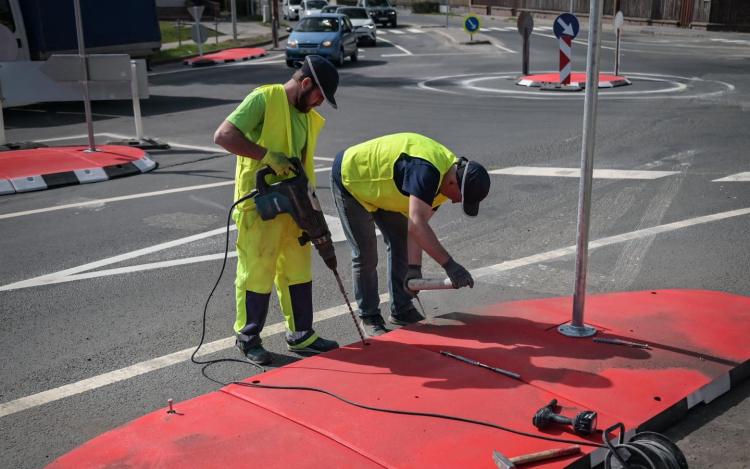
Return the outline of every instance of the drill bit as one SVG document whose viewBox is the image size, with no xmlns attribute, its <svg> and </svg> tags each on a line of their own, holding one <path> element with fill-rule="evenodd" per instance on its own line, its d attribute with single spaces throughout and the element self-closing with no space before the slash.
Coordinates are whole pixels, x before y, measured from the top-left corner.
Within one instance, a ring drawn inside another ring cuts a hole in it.
<svg viewBox="0 0 750 469">
<path fill-rule="evenodd" d="M 340 290 L 345 300 L 348 307 L 356 328 L 360 336 L 363 346 L 366 345 L 364 335 L 360 327 L 349 301 L 347 296 L 342 282 L 338 273 L 336 269 L 331 269 L 337 281 Z"/>
<path fill-rule="evenodd" d="M 414 296 L 416 299 L 420 308 L 425 319 L 425 324 L 430 324 L 430 322 L 425 310 L 418 295 L 415 294 Z"/>
<path fill-rule="evenodd" d="M 619 345 L 625 345 L 638 348 L 649 348 L 649 344 L 635 343 L 637 342 L 624 341 L 616 339 L 594 338 L 593 340 L 596 342 L 603 343 Z"/>
<path fill-rule="evenodd" d="M 509 371 L 487 365 L 483 363 L 478 362 L 471 359 L 460 356 L 447 351 L 441 350 L 440 354 L 451 357 L 469 364 L 485 368 L 504 375 L 512 378 L 520 380 L 522 378 L 519 374 Z"/>
</svg>

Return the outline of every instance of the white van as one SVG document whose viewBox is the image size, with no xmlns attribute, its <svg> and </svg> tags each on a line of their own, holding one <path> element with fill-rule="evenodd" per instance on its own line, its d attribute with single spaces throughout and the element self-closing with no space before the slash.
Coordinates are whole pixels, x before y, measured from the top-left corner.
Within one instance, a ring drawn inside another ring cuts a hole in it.
<svg viewBox="0 0 750 469">
<path fill-rule="evenodd" d="M 291 20 L 298 20 L 300 17 L 301 0 L 283 0 L 282 9 L 283 18 Z"/>
</svg>

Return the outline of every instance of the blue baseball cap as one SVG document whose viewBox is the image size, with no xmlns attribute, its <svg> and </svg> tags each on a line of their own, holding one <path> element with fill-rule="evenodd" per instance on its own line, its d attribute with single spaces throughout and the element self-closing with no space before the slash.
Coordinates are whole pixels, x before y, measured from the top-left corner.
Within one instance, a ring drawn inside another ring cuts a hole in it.
<svg viewBox="0 0 750 469">
<path fill-rule="evenodd" d="M 334 96 L 339 83 L 339 75 L 337 70 L 333 64 L 328 60 L 321 56 L 315 55 L 308 55 L 303 62 L 295 62 L 294 65 L 300 68 L 303 75 L 312 79 L 315 84 L 319 87 L 326 101 L 336 110 L 337 106 Z"/>
<path fill-rule="evenodd" d="M 478 214 L 480 202 L 486 198 L 490 189 L 490 178 L 486 169 L 479 163 L 475 161 L 469 161 L 466 157 L 461 157 L 458 163 L 456 176 L 461 189 L 462 199 L 462 209 L 465 214 L 470 217 L 476 217 Z"/>
</svg>

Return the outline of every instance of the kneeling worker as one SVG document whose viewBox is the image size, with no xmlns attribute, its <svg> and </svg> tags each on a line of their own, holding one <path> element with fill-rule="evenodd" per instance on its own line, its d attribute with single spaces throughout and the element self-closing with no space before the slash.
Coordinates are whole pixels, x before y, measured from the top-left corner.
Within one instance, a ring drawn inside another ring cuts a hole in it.
<svg viewBox="0 0 750 469">
<path fill-rule="evenodd" d="M 490 178 L 485 168 L 479 163 L 458 158 L 446 147 L 424 136 L 412 133 L 403 133 L 382 137 L 354 146 L 336 155 L 331 172 L 331 188 L 346 237 L 352 249 L 354 290 L 362 327 L 369 337 L 378 336 L 387 332 L 379 307 L 378 278 L 376 269 L 378 261 L 376 226 L 380 229 L 387 247 L 388 257 L 388 283 L 390 298 L 390 324 L 409 325 L 424 319 L 412 303 L 414 292 L 407 291 L 405 281 L 421 278 L 422 254 L 423 250 L 443 267 L 455 288 L 468 286 L 473 288 L 474 282 L 469 272 L 454 260 L 440 243 L 428 222 L 439 206 L 448 200 L 461 204 L 465 214 L 473 218 L 478 214 L 479 204 L 488 194 L 490 187 Z"/>
</svg>

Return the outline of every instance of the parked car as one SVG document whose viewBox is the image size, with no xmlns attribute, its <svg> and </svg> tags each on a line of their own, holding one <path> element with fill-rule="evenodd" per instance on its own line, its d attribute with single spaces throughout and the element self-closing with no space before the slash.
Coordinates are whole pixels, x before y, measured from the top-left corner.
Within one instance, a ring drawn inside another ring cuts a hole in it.
<svg viewBox="0 0 750 469">
<path fill-rule="evenodd" d="M 287 31 L 291 33 L 287 41 L 286 50 L 286 62 L 288 67 L 294 67 L 294 61 L 302 60 L 308 55 L 319 55 L 331 60 L 336 66 L 342 66 L 346 57 L 350 56 L 352 62 L 358 61 L 358 52 L 357 37 L 351 22 L 348 17 L 338 14 L 321 14 L 302 18 L 293 29 L 287 27 Z"/>
<path fill-rule="evenodd" d="M 375 23 L 384 25 L 388 24 L 393 28 L 397 27 L 397 13 L 394 7 L 390 4 L 389 0 L 358 0 L 357 6 L 366 8 L 370 16 Z"/>
<path fill-rule="evenodd" d="M 300 11 L 300 17 L 309 16 L 322 13 L 322 9 L 327 6 L 328 6 L 328 2 L 325 0 L 302 0 Z"/>
<path fill-rule="evenodd" d="M 296 20 L 300 18 L 299 12 L 301 7 L 301 0 L 283 0 L 282 9 L 283 19 Z"/>
<path fill-rule="evenodd" d="M 365 8 L 357 7 L 345 7 L 343 6 L 338 8 L 337 13 L 345 15 L 349 18 L 353 25 L 357 36 L 358 42 L 374 46 L 376 45 L 376 33 L 377 29 L 375 24 Z"/>
</svg>

